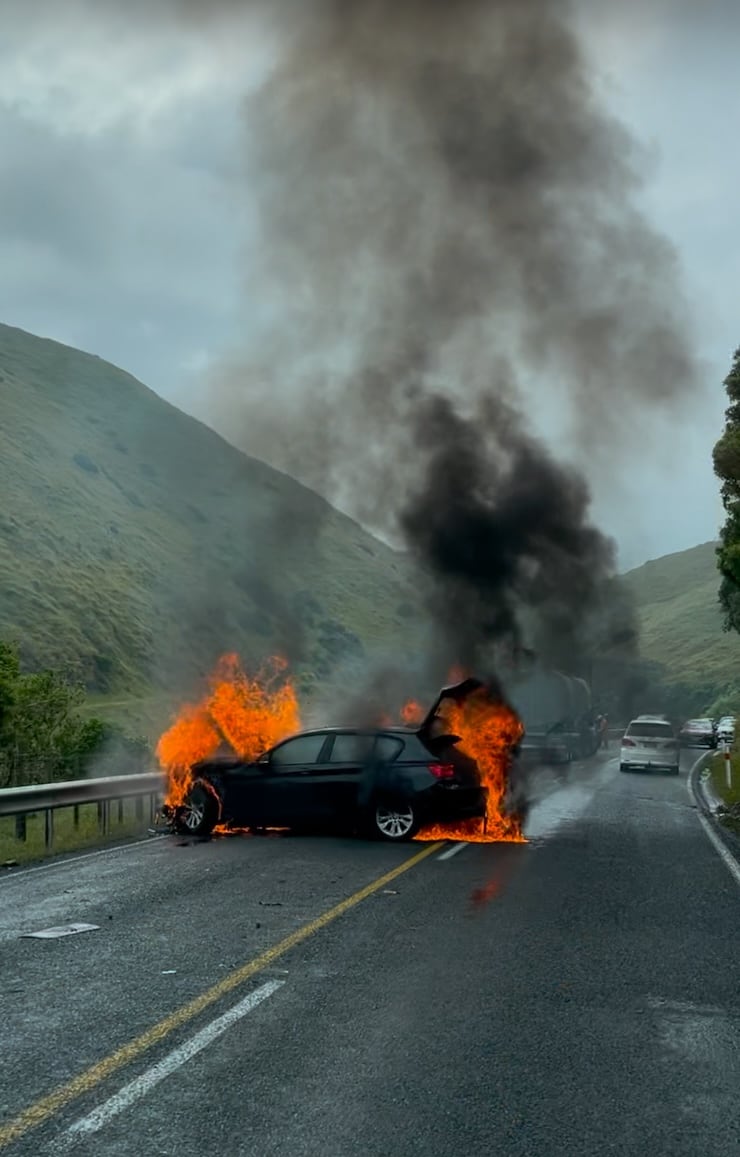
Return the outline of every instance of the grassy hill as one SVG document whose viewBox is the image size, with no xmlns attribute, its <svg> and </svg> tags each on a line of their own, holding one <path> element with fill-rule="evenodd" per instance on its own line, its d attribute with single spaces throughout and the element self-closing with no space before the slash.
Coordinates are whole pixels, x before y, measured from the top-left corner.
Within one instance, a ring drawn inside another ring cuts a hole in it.
<svg viewBox="0 0 740 1157">
<path fill-rule="evenodd" d="M 223 651 L 236 649 L 249 664 L 279 650 L 291 660 L 303 690 L 370 655 L 409 656 L 418 650 L 422 625 L 417 591 L 406 561 L 296 481 L 237 451 L 208 428 L 174 408 L 128 374 L 96 357 L 0 324 L 0 638 L 18 639 L 27 667 L 68 666 L 85 680 L 95 710 L 155 734 L 176 702 L 191 692 Z M 706 692 L 707 701 L 740 685 L 740 637 L 722 632 L 713 542 L 649 562 L 624 576 L 638 600 L 644 657 L 663 664 L 669 679 Z"/>
<path fill-rule="evenodd" d="M 296 481 L 237 451 L 208 428 L 169 405 L 128 374 L 93 356 L 0 324 L 0 637 L 17 639 L 28 667 L 70 665 L 84 680 L 91 694 L 121 709 L 146 696 L 159 724 L 163 705 L 189 691 L 224 650 L 238 650 L 248 663 L 280 649 L 298 669 L 303 685 L 366 653 L 414 647 L 418 629 L 413 583 L 402 558 Z"/>
<path fill-rule="evenodd" d="M 723 632 L 721 614 L 717 597 L 719 577 L 716 567 L 714 541 L 651 561 L 625 574 L 625 579 L 636 597 L 641 625 L 641 648 L 643 655 L 664 665 L 669 680 L 712 689 L 717 696 L 727 688 L 740 687 L 740 634 Z"/>
</svg>

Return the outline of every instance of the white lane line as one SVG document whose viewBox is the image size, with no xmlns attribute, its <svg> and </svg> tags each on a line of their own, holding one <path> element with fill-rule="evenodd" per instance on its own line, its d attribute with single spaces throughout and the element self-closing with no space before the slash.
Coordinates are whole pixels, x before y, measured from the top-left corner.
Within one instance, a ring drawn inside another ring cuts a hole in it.
<svg viewBox="0 0 740 1157">
<path fill-rule="evenodd" d="M 146 844 L 154 844 L 168 837 L 164 835 L 151 836 L 138 840 L 121 844 L 108 848 L 99 849 L 75 856 L 64 858 L 55 858 L 46 863 L 19 870 L 5 868 L 0 876 L 0 886 L 12 880 L 21 878 L 33 873 L 53 869 L 62 869 L 68 865 L 99 856 L 112 854 L 128 850 Z"/>
<path fill-rule="evenodd" d="M 707 757 L 703 756 L 692 766 L 687 778 L 687 788 L 690 799 L 696 806 L 696 814 L 708 838 L 735 881 L 740 887 L 740 866 L 719 837 L 715 832 L 711 824 L 702 813 L 700 801 L 696 797 L 692 783 L 694 770 L 699 762 Z"/>
<path fill-rule="evenodd" d="M 697 816 L 707 836 L 725 865 L 728 869 L 736 882 L 740 887 L 740 866 L 713 830 L 708 820 L 697 810 Z"/>
<path fill-rule="evenodd" d="M 86 1116 L 77 1120 L 65 1131 L 65 1139 L 71 1143 L 95 1133 L 113 1118 L 148 1093 L 160 1082 L 209 1045 L 233 1024 L 251 1011 L 286 983 L 282 980 L 272 980 L 252 992 L 240 1002 L 147 1070 Z"/>
<path fill-rule="evenodd" d="M 468 843 L 463 841 L 455 844 L 447 849 L 438 856 L 438 860 L 446 860 L 451 858 L 456 855 L 464 849 L 469 846 Z"/>
</svg>

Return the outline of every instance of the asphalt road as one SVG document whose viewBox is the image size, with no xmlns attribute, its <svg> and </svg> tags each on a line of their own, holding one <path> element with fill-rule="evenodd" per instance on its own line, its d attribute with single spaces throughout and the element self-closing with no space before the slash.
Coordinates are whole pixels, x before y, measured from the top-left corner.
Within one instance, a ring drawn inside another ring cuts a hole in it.
<svg viewBox="0 0 740 1157">
<path fill-rule="evenodd" d="M 168 838 L 24 871 L 0 879 L 0 944 L 3 1046 L 0 1052 L 0 1151 L 21 1155 L 60 1154 L 297 1157 L 402 1157 L 477 1153 L 533 1157 L 617 1154 L 662 1157 L 740 1157 L 740 888 L 703 831 L 682 777 L 622 775 L 611 757 L 560 785 L 550 776 L 528 821 L 529 844 L 521 846 L 383 845 L 325 838 L 235 837 L 198 845 Z M 98 929 L 55 940 L 24 939 L 22 934 L 70 922 L 92 922 Z M 416 860 L 390 880 L 381 877 Z"/>
</svg>

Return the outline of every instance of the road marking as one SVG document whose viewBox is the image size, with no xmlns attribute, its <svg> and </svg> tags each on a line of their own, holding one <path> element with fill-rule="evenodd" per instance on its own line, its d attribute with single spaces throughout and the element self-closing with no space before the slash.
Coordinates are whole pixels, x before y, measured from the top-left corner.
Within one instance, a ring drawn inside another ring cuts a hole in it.
<svg viewBox="0 0 740 1157">
<path fill-rule="evenodd" d="M 740 866 L 713 830 L 708 820 L 697 810 L 697 816 L 707 836 L 725 865 L 733 877 L 736 883 L 740 886 Z"/>
<path fill-rule="evenodd" d="M 693 774 L 698 765 L 707 757 L 703 755 L 692 765 L 687 778 L 687 788 L 689 796 L 696 806 L 696 814 L 708 838 L 735 881 L 740 887 L 740 866 L 733 856 L 713 829 L 712 825 L 703 814 L 701 802 L 697 797 L 693 785 Z"/>
<path fill-rule="evenodd" d="M 445 850 L 438 858 L 440 860 L 447 860 L 458 854 L 460 852 L 465 848 L 469 846 L 467 842 L 463 841 L 455 844 Z"/>
<path fill-rule="evenodd" d="M 213 1021 L 192 1037 L 155 1064 L 86 1116 L 79 1119 L 66 1130 L 66 1137 L 73 1141 L 96 1132 L 116 1116 L 151 1091 L 154 1087 L 193 1057 L 205 1049 L 234 1023 L 250 1012 L 285 984 L 283 980 L 271 980 L 255 990 L 224 1014 Z"/>
<path fill-rule="evenodd" d="M 431 844 L 307 924 L 302 926 L 275 945 L 235 970 L 202 994 L 170 1014 L 154 1026 L 24 1110 L 14 1119 L 0 1126 L 0 1149 L 4 1148 L 47 1120 L 78 1097 L 89 1092 L 119 1069 L 136 1059 L 168 1037 L 171 1033 L 189 1022 L 221 998 L 275 962 L 287 952 L 312 936 L 442 847 L 442 841 Z"/>
<path fill-rule="evenodd" d="M 46 863 L 17 871 L 6 868 L 0 878 L 0 884 L 4 884 L 11 880 L 18 879 L 33 873 L 54 868 L 63 868 L 67 865 L 103 855 L 107 855 L 137 847 L 146 844 L 154 844 L 166 838 L 166 835 L 159 835 L 117 845 L 113 847 L 100 849 L 79 855 L 66 858 L 56 858 Z"/>
</svg>

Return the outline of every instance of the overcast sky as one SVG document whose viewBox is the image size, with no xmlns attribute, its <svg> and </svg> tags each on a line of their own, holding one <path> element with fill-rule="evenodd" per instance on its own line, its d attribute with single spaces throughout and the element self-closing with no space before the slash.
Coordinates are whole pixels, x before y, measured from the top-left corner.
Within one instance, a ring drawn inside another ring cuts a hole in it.
<svg viewBox="0 0 740 1157">
<path fill-rule="evenodd" d="M 199 417 L 207 414 L 206 377 L 212 364 L 249 340 L 249 328 L 262 303 L 245 301 L 240 280 L 253 228 L 242 140 L 242 98 L 264 76 L 275 49 L 267 28 L 256 18 L 179 26 L 168 18 L 134 22 L 99 3 L 0 0 L 0 320 L 98 354 L 134 374 L 169 400 Z M 649 19 L 642 9 L 587 3 L 584 32 L 605 99 L 644 147 L 647 178 L 643 201 L 650 219 L 675 243 L 706 367 L 707 396 L 697 399 L 691 426 L 676 430 L 672 464 L 653 465 L 650 430 L 635 428 L 634 439 L 645 447 L 644 463 L 621 485 L 618 503 L 603 482 L 596 489 L 596 512 L 618 540 L 624 567 L 715 537 L 721 516 L 710 451 L 722 427 L 725 399 L 721 384 L 740 339 L 740 295 L 738 291 L 740 90 L 737 65 L 740 6 L 699 5 L 707 18 L 691 17 L 692 3 L 655 2 Z"/>
</svg>

